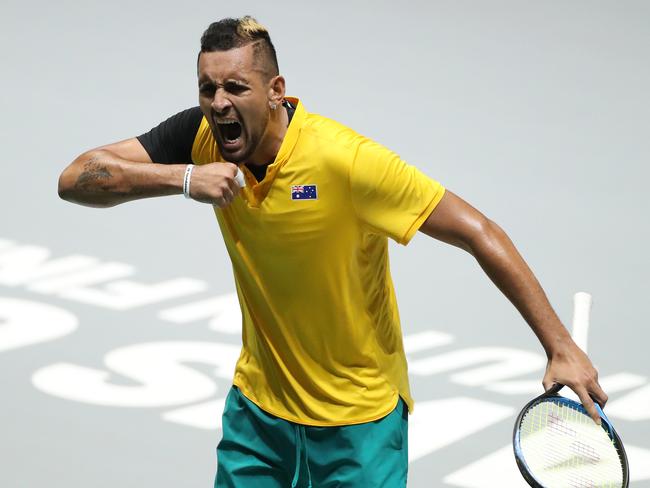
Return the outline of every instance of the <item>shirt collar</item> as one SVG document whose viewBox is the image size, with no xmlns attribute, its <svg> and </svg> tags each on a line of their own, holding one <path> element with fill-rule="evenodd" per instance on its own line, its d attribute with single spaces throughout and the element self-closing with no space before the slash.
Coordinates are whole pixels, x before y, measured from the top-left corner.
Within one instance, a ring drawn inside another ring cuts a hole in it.
<svg viewBox="0 0 650 488">
<path fill-rule="evenodd" d="M 298 98 L 286 97 L 287 100 L 295 107 L 295 111 L 287 130 L 280 148 L 273 162 L 268 166 L 266 175 L 261 182 L 257 182 L 256 178 L 244 164 L 239 165 L 244 174 L 246 182 L 246 186 L 242 191 L 242 195 L 250 207 L 259 207 L 269 191 L 279 171 L 289 159 L 294 149 L 306 118 L 307 114 L 302 104 Z"/>
</svg>

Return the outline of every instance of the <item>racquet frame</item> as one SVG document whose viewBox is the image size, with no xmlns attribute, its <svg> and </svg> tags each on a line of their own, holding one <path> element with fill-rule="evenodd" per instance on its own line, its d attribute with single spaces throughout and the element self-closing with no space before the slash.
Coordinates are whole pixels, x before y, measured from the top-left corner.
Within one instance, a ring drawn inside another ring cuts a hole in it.
<svg viewBox="0 0 650 488">
<path fill-rule="evenodd" d="M 513 445 L 515 458 L 519 469 L 526 482 L 533 488 L 554 488 L 552 487 L 546 487 L 536 480 L 530 471 L 521 451 L 520 436 L 520 428 L 523 418 L 530 408 L 539 403 L 552 399 L 579 411 L 588 416 L 586 409 L 579 403 L 573 400 L 560 396 L 558 393 L 564 385 L 556 384 L 546 392 L 532 400 L 521 410 L 516 420 L 513 432 Z M 629 485 L 629 466 L 623 443 L 607 417 L 597 403 L 595 405 L 601 418 L 601 425 L 612 441 L 620 457 L 623 470 L 623 481 L 622 488 L 627 488 Z"/>
</svg>

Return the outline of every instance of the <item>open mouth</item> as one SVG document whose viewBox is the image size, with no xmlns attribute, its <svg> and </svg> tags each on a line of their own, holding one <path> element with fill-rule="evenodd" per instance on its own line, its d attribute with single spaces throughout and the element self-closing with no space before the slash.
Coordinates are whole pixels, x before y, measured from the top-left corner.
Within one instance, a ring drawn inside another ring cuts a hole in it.
<svg viewBox="0 0 650 488">
<path fill-rule="evenodd" d="M 240 123 L 234 120 L 230 121 L 225 121 L 217 124 L 218 129 L 225 144 L 232 144 L 238 141 L 242 134 L 242 127 Z"/>
</svg>

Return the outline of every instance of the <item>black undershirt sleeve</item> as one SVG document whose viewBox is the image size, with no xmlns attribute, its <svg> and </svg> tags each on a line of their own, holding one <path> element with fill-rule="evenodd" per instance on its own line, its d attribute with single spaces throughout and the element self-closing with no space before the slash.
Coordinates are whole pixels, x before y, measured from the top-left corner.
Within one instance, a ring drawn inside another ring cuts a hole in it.
<svg viewBox="0 0 650 488">
<path fill-rule="evenodd" d="M 199 107 L 194 107 L 178 113 L 164 121 L 149 131 L 137 137 L 154 163 L 192 163 L 191 153 L 194 140 L 202 119 L 203 115 Z"/>
</svg>

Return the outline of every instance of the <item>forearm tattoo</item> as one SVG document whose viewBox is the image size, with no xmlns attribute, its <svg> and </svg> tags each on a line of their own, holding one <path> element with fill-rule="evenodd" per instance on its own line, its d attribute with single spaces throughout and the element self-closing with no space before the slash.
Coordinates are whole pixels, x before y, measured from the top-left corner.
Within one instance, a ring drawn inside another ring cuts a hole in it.
<svg viewBox="0 0 650 488">
<path fill-rule="evenodd" d="M 79 175 L 75 184 L 75 188 L 85 190 L 108 190 L 108 186 L 101 184 L 110 180 L 113 176 L 106 165 L 100 162 L 98 157 L 93 157 L 84 164 L 83 170 L 80 175 Z"/>
</svg>

